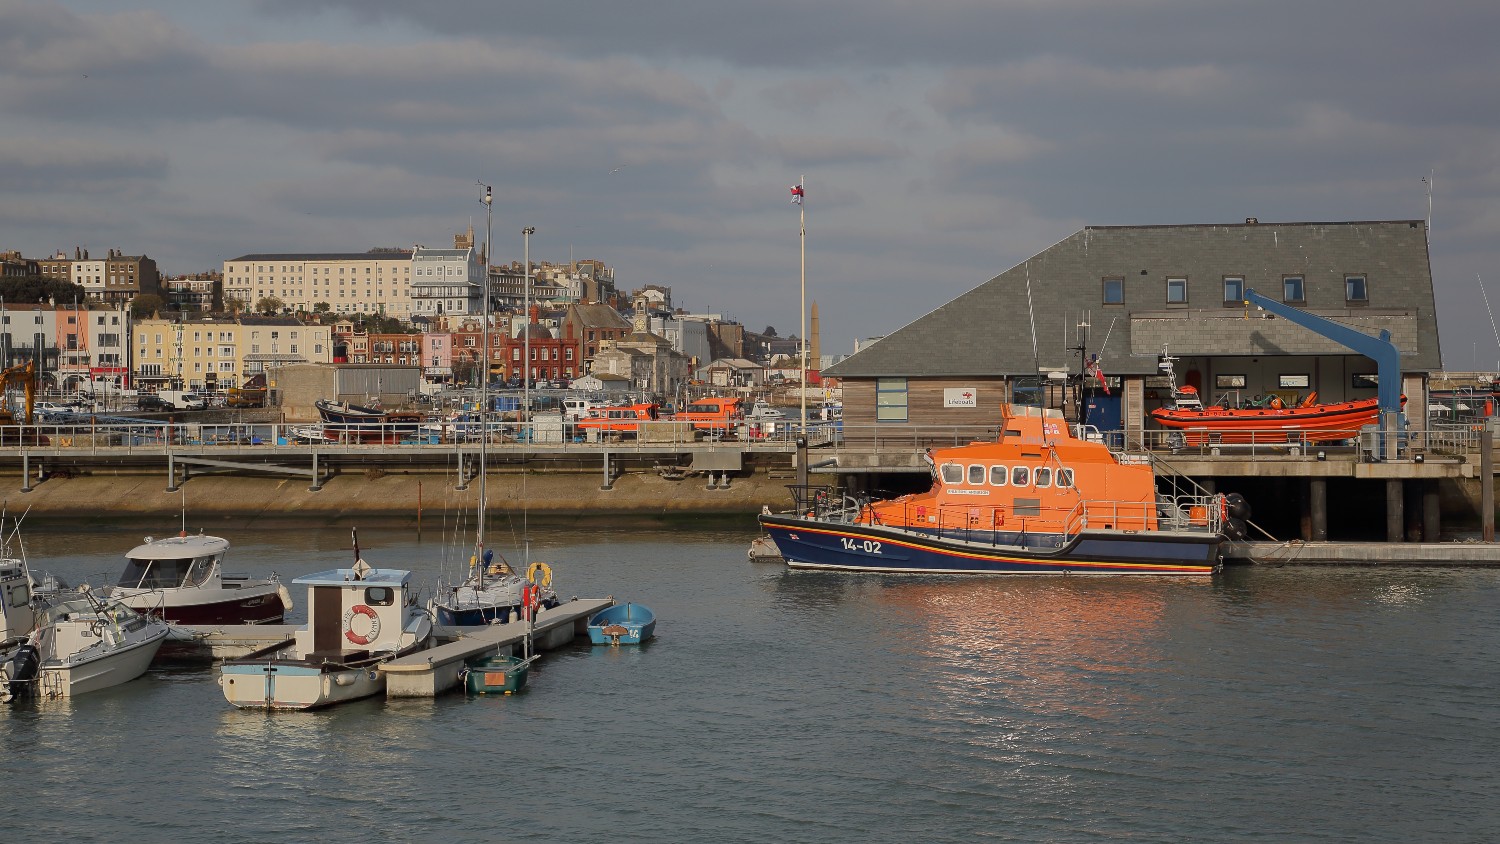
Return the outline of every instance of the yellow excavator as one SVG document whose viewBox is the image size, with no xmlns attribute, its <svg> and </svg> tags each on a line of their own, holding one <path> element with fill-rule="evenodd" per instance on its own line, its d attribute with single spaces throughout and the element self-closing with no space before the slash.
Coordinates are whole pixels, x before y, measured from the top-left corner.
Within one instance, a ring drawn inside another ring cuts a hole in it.
<svg viewBox="0 0 1500 844">
<path fill-rule="evenodd" d="M 19 424 L 28 425 L 32 423 L 37 380 L 34 361 L 25 362 L 0 371 L 0 389 L 4 392 L 6 401 L 0 403 L 0 426 L 10 426 Z M 10 406 L 9 398 L 13 387 L 20 387 L 24 392 L 24 415 L 19 421 Z"/>
</svg>

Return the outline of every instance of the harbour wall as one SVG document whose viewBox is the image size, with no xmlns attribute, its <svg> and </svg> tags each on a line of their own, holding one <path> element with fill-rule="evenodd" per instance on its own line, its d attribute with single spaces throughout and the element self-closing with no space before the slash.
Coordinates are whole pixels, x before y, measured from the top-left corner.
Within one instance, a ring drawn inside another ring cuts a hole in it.
<svg viewBox="0 0 1500 844">
<path fill-rule="evenodd" d="M 164 472 L 103 472 L 33 481 L 30 492 L 21 492 L 22 478 L 16 474 L 0 475 L 7 507 L 13 515 L 29 510 L 28 519 L 171 523 L 185 510 L 196 520 L 255 523 L 307 520 L 350 522 L 379 518 L 383 526 L 426 524 L 435 526 L 466 514 L 471 519 L 478 501 L 478 479 L 471 479 L 462 490 L 454 473 L 387 472 L 377 470 L 334 475 L 313 492 L 307 478 L 196 474 L 171 492 Z M 489 473 L 486 490 L 492 519 L 508 511 L 548 521 L 614 516 L 630 520 L 680 521 L 703 516 L 752 519 L 764 504 L 778 510 L 790 506 L 789 480 L 760 473 L 730 477 L 728 487 L 708 489 L 709 477 L 700 474 L 673 481 L 653 473 L 624 473 L 603 490 L 602 473 Z"/>
</svg>

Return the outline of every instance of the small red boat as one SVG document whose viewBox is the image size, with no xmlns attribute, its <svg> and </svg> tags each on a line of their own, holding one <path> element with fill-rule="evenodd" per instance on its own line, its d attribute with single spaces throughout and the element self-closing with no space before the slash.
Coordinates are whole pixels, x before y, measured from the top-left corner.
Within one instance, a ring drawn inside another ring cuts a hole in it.
<svg viewBox="0 0 1500 844">
<path fill-rule="evenodd" d="M 1317 392 L 1311 392 L 1291 406 L 1274 395 L 1263 402 L 1252 402 L 1240 407 L 1225 404 L 1204 406 L 1194 386 L 1176 387 L 1171 364 L 1174 359 L 1164 355 L 1160 366 L 1171 381 L 1173 401 L 1171 405 L 1153 410 L 1149 415 L 1164 427 L 1182 431 L 1187 445 L 1219 443 L 1282 443 L 1290 441 L 1326 442 L 1355 438 L 1362 426 L 1378 423 L 1379 410 L 1376 397 L 1335 403 L 1317 403 Z"/>
<path fill-rule="evenodd" d="M 1213 442 L 1234 443 L 1268 443 L 1292 440 L 1318 442 L 1355 438 L 1361 426 L 1378 422 L 1377 398 L 1326 404 L 1317 404 L 1314 392 L 1293 407 L 1287 407 L 1278 399 L 1273 399 L 1265 405 L 1240 408 L 1200 405 L 1193 387 L 1185 386 L 1173 406 L 1158 408 L 1150 414 L 1161 426 L 1183 431 L 1188 446 Z"/>
</svg>

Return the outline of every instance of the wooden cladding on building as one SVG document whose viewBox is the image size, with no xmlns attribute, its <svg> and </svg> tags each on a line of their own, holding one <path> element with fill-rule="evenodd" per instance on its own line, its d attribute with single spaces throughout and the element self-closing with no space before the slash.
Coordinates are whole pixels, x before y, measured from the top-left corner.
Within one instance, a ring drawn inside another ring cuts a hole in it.
<svg viewBox="0 0 1500 844">
<path fill-rule="evenodd" d="M 843 388 L 844 441 L 852 447 L 871 447 L 887 441 L 908 446 L 945 446 L 995 438 L 1000 422 L 1000 405 L 1010 394 L 1005 377 L 950 378 L 847 379 Z M 968 400 L 961 394 L 972 390 L 972 406 L 960 406 Z M 900 401 L 905 398 L 904 421 L 900 421 Z"/>
</svg>

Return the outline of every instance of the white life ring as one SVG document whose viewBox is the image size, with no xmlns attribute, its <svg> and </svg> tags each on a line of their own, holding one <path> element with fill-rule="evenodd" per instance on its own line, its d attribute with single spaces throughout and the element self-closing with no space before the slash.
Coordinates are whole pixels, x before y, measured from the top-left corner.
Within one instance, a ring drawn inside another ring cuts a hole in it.
<svg viewBox="0 0 1500 844">
<path fill-rule="evenodd" d="M 353 607 L 344 614 L 345 637 L 352 643 L 358 645 L 368 645 L 378 637 L 380 629 L 380 619 L 376 611 L 368 606 L 361 604 Z M 370 629 L 368 634 L 362 635 L 354 631 L 352 624 L 356 615 L 368 616 Z"/>
<path fill-rule="evenodd" d="M 531 583 L 539 587 L 549 587 L 552 581 L 552 572 L 548 564 L 541 562 L 534 562 L 528 567 L 527 574 L 527 580 Z"/>
</svg>

